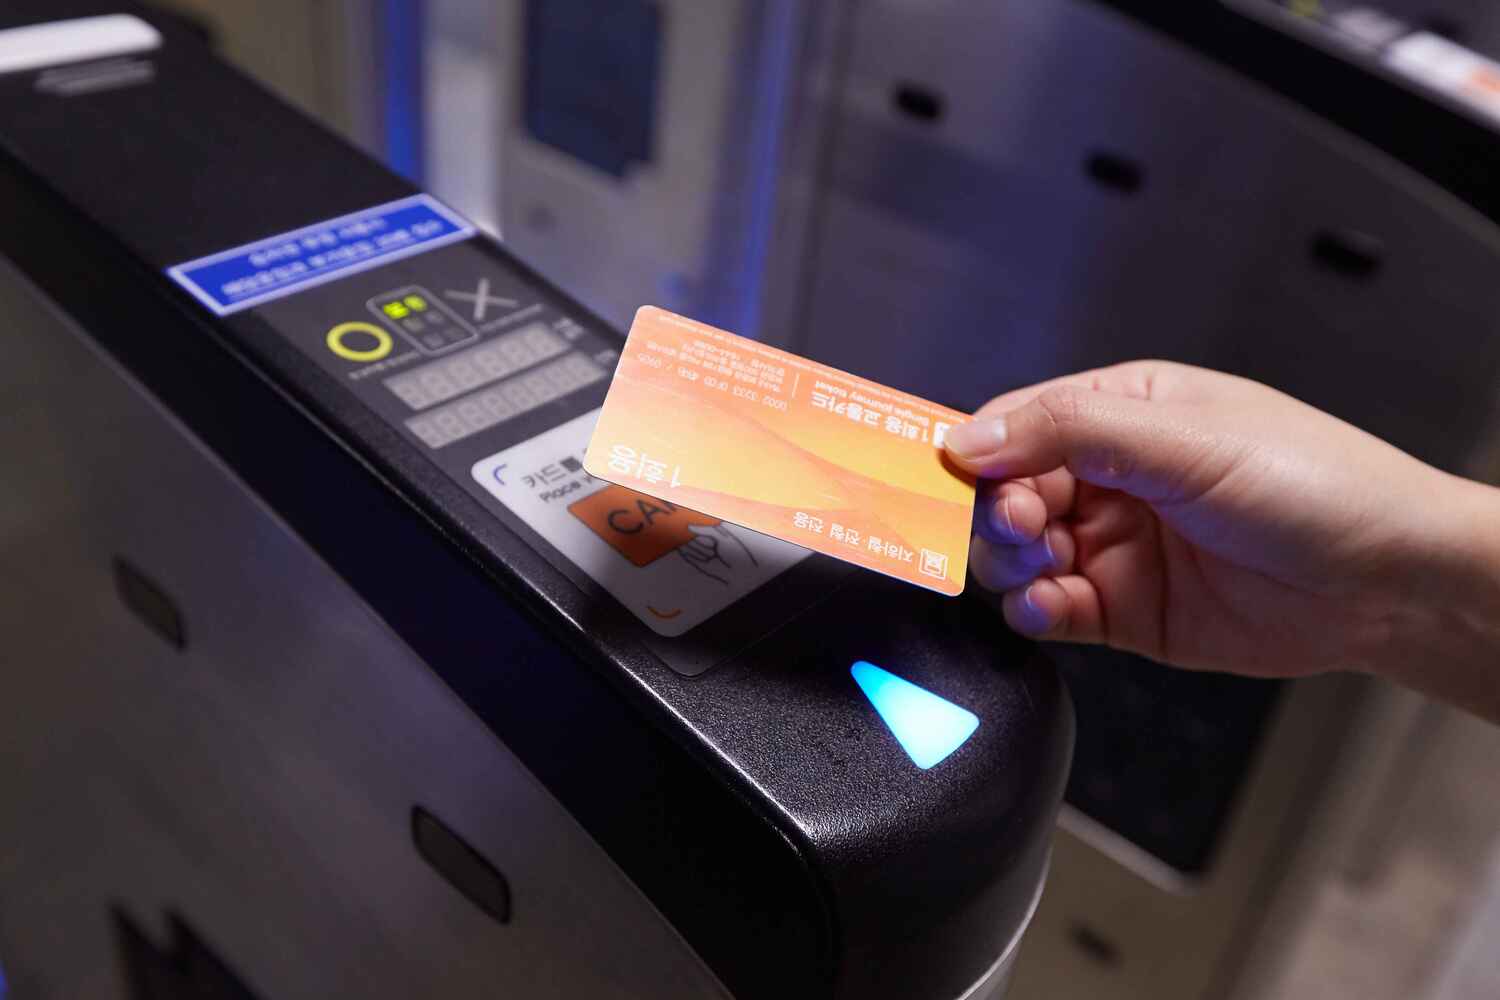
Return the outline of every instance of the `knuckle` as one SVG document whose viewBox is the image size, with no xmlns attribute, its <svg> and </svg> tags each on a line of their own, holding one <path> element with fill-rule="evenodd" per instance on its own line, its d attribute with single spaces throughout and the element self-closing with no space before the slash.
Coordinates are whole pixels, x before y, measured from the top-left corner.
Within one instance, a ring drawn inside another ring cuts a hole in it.
<svg viewBox="0 0 1500 1000">
<path fill-rule="evenodd" d="M 1109 421 L 1098 411 L 1098 394 L 1075 387 L 1068 386 L 1050 389 L 1038 398 L 1039 405 L 1055 433 L 1063 440 L 1069 468 L 1077 474 L 1094 482 L 1104 484 L 1119 484 L 1129 481 L 1137 469 L 1138 457 L 1117 435 L 1110 433 Z"/>
<path fill-rule="evenodd" d="M 1043 414 L 1055 428 L 1060 430 L 1078 424 L 1083 416 L 1085 390 L 1072 386 L 1056 386 L 1045 391 L 1038 396 L 1037 403 Z"/>
</svg>

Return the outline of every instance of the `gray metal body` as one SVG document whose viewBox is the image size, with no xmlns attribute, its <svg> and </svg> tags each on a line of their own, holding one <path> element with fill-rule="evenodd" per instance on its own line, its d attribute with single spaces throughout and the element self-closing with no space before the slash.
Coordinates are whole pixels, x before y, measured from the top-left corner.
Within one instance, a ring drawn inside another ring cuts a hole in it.
<svg viewBox="0 0 1500 1000">
<path fill-rule="evenodd" d="M 1494 412 L 1500 343 L 1493 335 L 1500 310 L 1500 233 L 1436 185 L 1264 89 L 1091 3 L 913 5 L 877 2 L 854 5 L 834 40 L 815 44 L 810 78 L 839 80 L 837 86 L 810 88 L 820 119 L 796 134 L 817 170 L 808 207 L 813 219 L 770 296 L 766 329 L 825 361 L 965 406 L 976 406 L 1003 389 L 1078 369 L 1139 357 L 1163 357 L 1233 370 L 1271 383 L 1448 467 L 1462 469 Z M 946 97 L 946 113 L 938 122 L 916 121 L 893 112 L 889 95 L 902 80 L 915 80 Z M 1373 248 L 1379 268 L 1368 276 L 1340 272 L 1315 256 L 1319 237 Z M 1091 180 L 1086 164 L 1097 153 L 1123 158 L 1141 168 L 1139 189 L 1126 192 Z"/>
</svg>

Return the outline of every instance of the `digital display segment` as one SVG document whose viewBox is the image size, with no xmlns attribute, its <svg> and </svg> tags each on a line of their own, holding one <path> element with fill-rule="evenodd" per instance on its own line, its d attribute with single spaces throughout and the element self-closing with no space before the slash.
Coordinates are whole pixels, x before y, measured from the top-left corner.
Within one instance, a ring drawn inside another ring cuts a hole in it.
<svg viewBox="0 0 1500 1000">
<path fill-rule="evenodd" d="M 497 385 L 477 391 L 459 400 L 440 406 L 407 420 L 406 427 L 432 449 L 437 449 L 501 423 L 518 415 L 546 405 L 579 389 L 608 377 L 608 372 L 585 355 L 573 353 Z"/>
<path fill-rule="evenodd" d="M 444 358 L 386 379 L 386 387 L 413 409 L 426 409 L 514 373 L 567 351 L 567 342 L 538 322 Z"/>
<path fill-rule="evenodd" d="M 528 367 L 566 352 L 569 344 L 542 323 L 534 323 L 513 332 L 386 379 L 384 384 L 413 410 L 423 410 L 455 398 L 481 386 L 507 377 Z"/>
</svg>

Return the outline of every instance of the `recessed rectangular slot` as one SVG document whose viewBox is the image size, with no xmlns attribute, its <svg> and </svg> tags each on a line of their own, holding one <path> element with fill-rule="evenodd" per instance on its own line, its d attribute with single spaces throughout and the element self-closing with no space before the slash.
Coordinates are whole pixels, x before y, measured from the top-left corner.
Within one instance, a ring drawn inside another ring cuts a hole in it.
<svg viewBox="0 0 1500 1000">
<path fill-rule="evenodd" d="M 412 837 L 419 854 L 456 889 L 484 912 L 502 924 L 510 922 L 511 902 L 509 885 L 503 874 L 495 866 L 455 832 L 422 807 L 414 805 L 411 816 Z"/>
<path fill-rule="evenodd" d="M 1364 280 L 1373 277 L 1380 269 L 1383 262 L 1384 249 L 1380 241 L 1366 234 L 1353 231 L 1324 231 L 1315 235 L 1311 247 L 1313 260 L 1328 270 L 1351 279 Z"/>
<path fill-rule="evenodd" d="M 117 591 L 125 607 L 163 639 L 179 650 L 185 648 L 186 640 L 185 620 L 177 605 L 165 590 L 140 570 L 122 558 L 116 557 L 112 564 L 113 575 Z"/>
</svg>

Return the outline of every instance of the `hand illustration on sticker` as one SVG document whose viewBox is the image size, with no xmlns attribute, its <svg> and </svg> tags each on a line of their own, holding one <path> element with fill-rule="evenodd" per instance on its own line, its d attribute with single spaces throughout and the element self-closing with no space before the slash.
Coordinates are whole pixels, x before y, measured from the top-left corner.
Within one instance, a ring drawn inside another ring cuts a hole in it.
<svg viewBox="0 0 1500 1000">
<path fill-rule="evenodd" d="M 733 528 L 720 520 L 617 485 L 611 485 L 568 506 L 569 512 L 634 565 L 644 567 L 667 555 L 675 553 L 699 573 L 727 587 L 737 567 L 760 565 L 754 554 Z"/>
<path fill-rule="evenodd" d="M 728 578 L 742 565 L 759 566 L 759 562 L 744 541 L 736 533 L 732 526 L 720 522 L 710 526 L 695 524 L 689 525 L 693 538 L 676 549 L 677 554 L 697 571 L 727 587 L 730 582 Z"/>
</svg>

